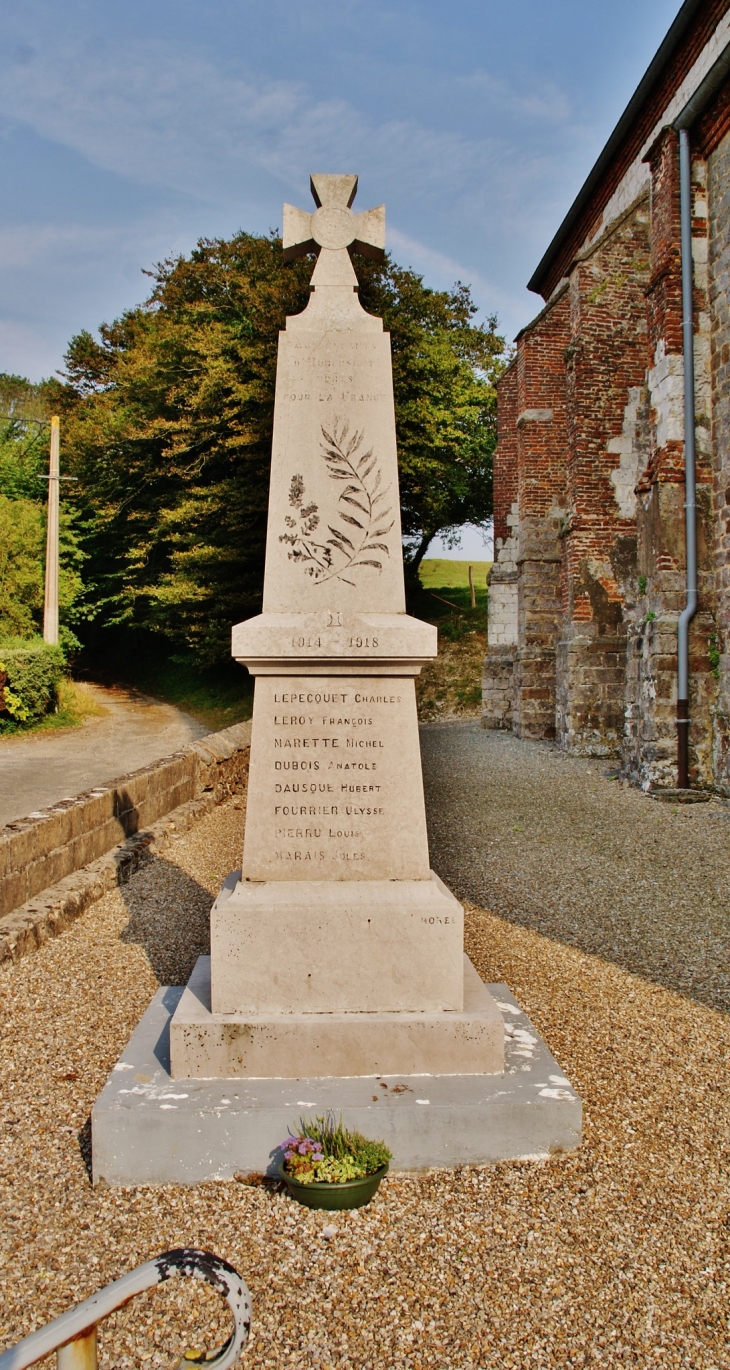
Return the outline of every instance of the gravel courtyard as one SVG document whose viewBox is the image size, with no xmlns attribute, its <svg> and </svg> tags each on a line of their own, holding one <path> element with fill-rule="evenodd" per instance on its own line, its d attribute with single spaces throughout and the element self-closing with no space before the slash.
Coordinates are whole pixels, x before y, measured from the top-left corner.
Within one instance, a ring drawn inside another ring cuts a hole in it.
<svg viewBox="0 0 730 1370">
<path fill-rule="evenodd" d="M 254 1333 L 243 1366 L 419 1370 L 423 1367 L 656 1366 L 724 1370 L 730 1366 L 730 1143 L 727 878 L 730 810 L 719 802 L 685 809 L 659 805 L 602 777 L 608 765 L 564 759 L 550 748 L 482 732 L 472 723 L 427 726 L 422 735 L 434 866 L 469 905 L 467 946 L 484 979 L 508 981 L 585 1100 L 585 1136 L 580 1152 L 544 1161 L 391 1177 L 371 1206 L 351 1215 L 310 1214 L 282 1196 L 235 1182 L 183 1188 L 91 1190 L 87 1171 L 89 1107 L 159 982 L 181 983 L 207 941 L 207 911 L 222 876 L 239 863 L 244 811 L 237 801 L 221 806 L 56 940 L 2 975 L 4 1027 L 0 1042 L 0 1346 L 5 1346 L 151 1255 L 182 1243 L 206 1247 L 234 1262 L 254 1297 Z M 208 1290 L 173 1282 L 133 1303 L 101 1328 L 101 1366 L 173 1365 L 184 1347 L 216 1344 L 218 1301 Z"/>
</svg>

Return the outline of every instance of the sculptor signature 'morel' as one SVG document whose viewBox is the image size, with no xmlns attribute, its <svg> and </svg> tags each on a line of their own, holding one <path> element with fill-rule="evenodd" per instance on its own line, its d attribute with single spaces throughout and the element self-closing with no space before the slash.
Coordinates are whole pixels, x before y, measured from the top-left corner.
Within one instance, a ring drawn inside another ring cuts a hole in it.
<svg viewBox="0 0 730 1370">
<path fill-rule="evenodd" d="M 386 505 L 389 487 L 381 489 L 381 470 L 371 448 L 359 456 L 364 434 L 355 430 L 348 440 L 349 425 L 335 420 L 331 435 L 323 426 L 321 450 L 330 479 L 344 483 L 332 521 L 317 533 L 321 522 L 319 507 L 314 503 L 305 504 L 305 487 L 302 475 L 292 475 L 289 491 L 289 503 L 293 512 L 284 518 L 288 531 L 280 536 L 280 541 L 290 545 L 289 559 L 302 564 L 316 583 L 324 583 L 334 578 L 352 586 L 357 583 L 347 575 L 359 567 L 370 567 L 381 573 L 383 562 L 370 553 L 390 554 L 387 543 L 379 539 L 386 538 L 393 526 L 392 509 Z M 331 535 L 320 542 L 325 530 Z"/>
</svg>

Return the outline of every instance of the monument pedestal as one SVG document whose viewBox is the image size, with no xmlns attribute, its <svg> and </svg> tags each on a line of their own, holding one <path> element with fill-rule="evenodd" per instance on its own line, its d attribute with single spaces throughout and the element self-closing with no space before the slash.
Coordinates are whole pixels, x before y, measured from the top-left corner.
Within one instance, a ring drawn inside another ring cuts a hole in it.
<svg viewBox="0 0 730 1370">
<path fill-rule="evenodd" d="M 278 1144 L 298 1118 L 333 1111 L 348 1128 L 385 1141 L 393 1153 L 393 1171 L 486 1164 L 509 1159 L 538 1160 L 579 1146 L 581 1135 L 581 1103 L 548 1048 L 503 983 L 486 986 L 502 1017 L 505 1054 L 504 1072 L 490 1075 L 419 1075 L 304 1077 L 297 1079 L 174 1079 L 170 1072 L 171 1021 L 186 990 L 165 986 L 157 992 L 96 1102 L 92 1113 L 94 1183 L 114 1185 L 196 1184 L 254 1172 L 276 1174 L 281 1155 Z"/>
<path fill-rule="evenodd" d="M 222 1178 L 238 1169 L 276 1166 L 278 1142 L 302 1115 L 333 1110 L 345 1123 L 392 1146 L 396 1168 L 474 1163 L 577 1144 L 581 1105 L 528 1024 L 518 1040 L 510 1019 L 521 1012 L 509 999 L 498 1005 L 463 953 L 463 912 L 457 901 L 430 870 L 414 678 L 437 652 L 436 629 L 406 614 L 390 340 L 381 322 L 361 309 L 350 252 L 384 255 L 384 208 L 354 214 L 355 176 L 313 176 L 314 213 L 284 207 L 284 257 L 317 252 L 309 303 L 303 313 L 288 319 L 279 341 L 262 614 L 233 628 L 232 654 L 256 677 L 242 874 L 226 884 L 211 914 L 211 958 L 201 958 L 186 990 L 167 990 L 154 1002 L 93 1112 L 94 1176 L 124 1184 Z M 539 1046 L 541 1081 L 528 1079 Z M 512 1058 L 505 1068 L 505 1043 L 512 1041 Z"/>
<path fill-rule="evenodd" d="M 323 1077 L 502 1074 L 504 1067 L 504 1024 L 494 1000 L 466 956 L 463 960 L 463 1010 L 447 1012 L 295 1012 L 272 1015 L 249 1013 L 215 1013 L 211 1012 L 210 957 L 200 957 L 170 1023 L 170 1057 L 172 1078 L 266 1080 Z"/>
<path fill-rule="evenodd" d="M 211 911 L 212 1005 L 214 1014 L 309 1014 L 461 1011 L 464 1005 L 463 940 L 463 908 L 435 874 L 425 880 L 311 881 L 241 881 L 237 871 L 224 886 Z"/>
</svg>

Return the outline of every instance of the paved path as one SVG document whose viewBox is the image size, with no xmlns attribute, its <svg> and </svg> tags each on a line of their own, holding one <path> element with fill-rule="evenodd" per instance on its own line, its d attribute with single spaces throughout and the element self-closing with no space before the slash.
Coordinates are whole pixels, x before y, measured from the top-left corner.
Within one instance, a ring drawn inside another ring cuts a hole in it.
<svg viewBox="0 0 730 1370">
<path fill-rule="evenodd" d="M 688 806 L 660 803 L 606 776 L 612 763 L 572 759 L 548 744 L 520 741 L 509 734 L 483 730 L 475 720 L 464 723 L 425 725 L 421 731 L 432 865 L 458 896 L 550 937 L 600 955 L 629 970 L 716 1007 L 730 1008 L 730 805 L 720 801 Z"/>
<path fill-rule="evenodd" d="M 92 686 L 93 691 L 108 714 L 87 719 L 81 727 L 26 736 L 18 735 L 0 740 L 0 826 L 88 789 L 108 782 L 176 751 L 210 731 L 207 727 L 179 709 L 131 691 Z"/>
</svg>

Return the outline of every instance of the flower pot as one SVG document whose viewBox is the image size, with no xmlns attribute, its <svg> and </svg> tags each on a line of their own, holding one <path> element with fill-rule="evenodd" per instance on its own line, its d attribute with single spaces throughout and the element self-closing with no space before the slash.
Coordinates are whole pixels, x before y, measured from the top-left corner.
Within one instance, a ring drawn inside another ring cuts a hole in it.
<svg viewBox="0 0 730 1370">
<path fill-rule="evenodd" d="M 357 1208 L 365 1205 L 373 1198 L 389 1167 L 387 1163 L 371 1175 L 339 1183 L 319 1181 L 304 1184 L 285 1172 L 282 1162 L 279 1173 L 287 1186 L 290 1195 L 300 1203 L 310 1208 L 328 1210 L 332 1211 Z"/>
</svg>

